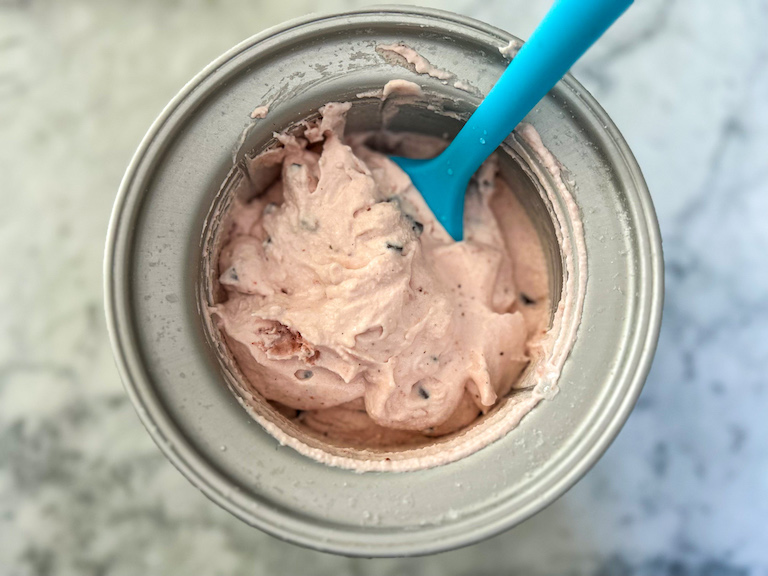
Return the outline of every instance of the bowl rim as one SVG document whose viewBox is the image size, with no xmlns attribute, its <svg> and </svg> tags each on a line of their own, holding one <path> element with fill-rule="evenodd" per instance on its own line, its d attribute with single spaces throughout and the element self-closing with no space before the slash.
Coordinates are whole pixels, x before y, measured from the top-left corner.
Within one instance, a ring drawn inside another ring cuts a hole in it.
<svg viewBox="0 0 768 576">
<path fill-rule="evenodd" d="M 643 217 L 649 250 L 649 267 L 644 271 L 650 297 L 639 312 L 648 326 L 643 340 L 637 345 L 631 358 L 633 371 L 627 378 L 626 392 L 612 408 L 601 415 L 599 436 L 562 475 L 513 514 L 473 528 L 471 538 L 459 532 L 445 533 L 427 540 L 416 538 L 416 532 L 406 532 L 403 537 L 376 542 L 368 534 L 363 538 L 353 538 L 342 530 L 331 531 L 336 537 L 318 540 L 311 530 L 294 521 L 289 521 L 277 511 L 260 509 L 258 514 L 246 509 L 222 477 L 200 465 L 201 458 L 178 430 L 158 399 L 154 398 L 131 331 L 125 289 L 125 273 L 119 267 L 129 253 L 125 240 L 133 220 L 125 221 L 126 212 L 130 215 L 132 185 L 152 143 L 171 116 L 197 86 L 222 66 L 252 46 L 293 28 L 315 22 L 360 15 L 393 14 L 409 14 L 448 22 L 510 40 L 519 40 L 513 35 L 477 20 L 441 10 L 399 6 L 375 7 L 320 15 L 314 14 L 291 20 L 268 29 L 245 40 L 224 53 L 191 79 L 165 107 L 146 133 L 130 162 L 120 185 L 109 224 L 104 260 L 104 296 L 107 327 L 117 367 L 127 394 L 134 405 L 142 422 L 162 452 L 187 479 L 210 499 L 239 518 L 281 539 L 319 550 L 354 556 L 395 556 L 428 554 L 465 546 L 496 534 L 526 519 L 552 503 L 574 485 L 597 461 L 610 445 L 627 419 L 640 393 L 652 363 L 660 331 L 664 294 L 664 269 L 660 230 L 648 189 L 638 164 L 619 130 L 593 97 L 569 73 L 560 82 L 601 124 L 622 158 L 628 178 L 632 181 Z"/>
</svg>

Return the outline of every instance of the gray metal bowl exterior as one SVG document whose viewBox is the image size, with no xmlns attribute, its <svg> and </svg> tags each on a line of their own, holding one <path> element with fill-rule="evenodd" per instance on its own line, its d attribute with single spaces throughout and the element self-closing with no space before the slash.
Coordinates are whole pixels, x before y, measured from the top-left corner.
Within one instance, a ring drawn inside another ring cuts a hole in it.
<svg viewBox="0 0 768 576">
<path fill-rule="evenodd" d="M 218 363 L 204 335 L 197 295 L 203 224 L 215 196 L 232 165 L 233 154 L 253 108 L 272 99 L 276 102 L 261 126 L 278 131 L 325 102 L 381 86 L 392 77 L 416 79 L 404 69 L 394 69 L 374 51 L 378 42 L 403 41 L 486 94 L 507 63 L 496 50 L 514 37 L 500 30 L 451 13 L 400 7 L 386 7 L 291 22 L 248 39 L 208 66 L 173 99 L 150 129 L 128 167 L 114 207 L 105 253 L 105 297 L 108 324 L 117 362 L 126 389 L 149 433 L 173 464 L 210 499 L 248 523 L 286 540 L 320 550 L 359 556 L 392 556 L 426 554 L 471 544 L 513 526 L 542 509 L 570 488 L 601 456 L 628 417 L 650 368 L 660 326 L 663 294 L 663 263 L 658 225 L 642 174 L 620 133 L 592 97 L 568 75 L 527 118 L 578 184 L 573 193 L 583 216 L 589 272 L 582 322 L 577 340 L 559 381 L 560 394 L 542 403 L 503 439 L 456 463 L 417 472 L 359 474 L 322 465 L 280 445 L 247 415 L 223 383 Z M 446 90 L 437 80 L 418 77 L 420 84 Z M 480 98 L 458 92 L 457 96 L 476 104 Z"/>
</svg>

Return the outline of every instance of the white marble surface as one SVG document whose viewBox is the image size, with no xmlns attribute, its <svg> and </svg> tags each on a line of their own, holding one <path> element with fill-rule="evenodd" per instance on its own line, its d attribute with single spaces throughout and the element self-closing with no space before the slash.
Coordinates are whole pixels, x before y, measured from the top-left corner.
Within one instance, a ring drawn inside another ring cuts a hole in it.
<svg viewBox="0 0 768 576">
<path fill-rule="evenodd" d="M 602 461 L 565 497 L 520 527 L 478 545 L 427 559 L 349 560 L 285 545 L 244 525 L 206 500 L 159 454 L 126 400 L 112 361 L 102 313 L 101 259 L 108 216 L 121 175 L 142 134 L 165 103 L 197 70 L 233 44 L 267 26 L 309 11 L 361 6 L 360 0 L 282 2 L 198 0 L 113 2 L 100 0 L 0 0 L 0 425 L 0 575 L 372 574 L 478 575 L 520 574 L 737 576 L 768 574 L 768 111 L 768 3 L 760 0 L 641 0 L 575 70 L 576 75 L 609 111 L 638 157 L 655 199 L 666 245 L 667 297 L 661 342 L 650 379 L 628 424 Z M 527 37 L 549 2 L 522 0 L 451 0 L 443 5 Z"/>
</svg>

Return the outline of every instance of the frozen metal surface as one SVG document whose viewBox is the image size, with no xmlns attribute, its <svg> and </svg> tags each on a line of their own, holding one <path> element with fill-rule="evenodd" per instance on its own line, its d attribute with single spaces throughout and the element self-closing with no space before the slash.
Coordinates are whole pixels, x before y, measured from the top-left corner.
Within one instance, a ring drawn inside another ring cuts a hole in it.
<svg viewBox="0 0 768 576">
<path fill-rule="evenodd" d="M 271 111 L 263 122 L 279 130 L 327 101 L 348 99 L 361 90 L 380 87 L 391 77 L 414 78 L 414 74 L 384 61 L 375 50 L 376 42 L 403 41 L 463 80 L 486 92 L 506 62 L 496 49 L 512 37 L 491 27 L 449 14 L 381 10 L 330 17 L 268 32 L 235 48 L 192 81 L 161 115 L 131 164 L 114 211 L 106 269 L 108 316 L 126 385 L 146 426 L 166 455 L 208 496 L 243 519 L 278 536 L 318 549 L 363 556 L 426 553 L 475 542 L 517 523 L 557 498 L 595 462 L 622 425 L 639 393 L 652 356 L 660 318 L 662 288 L 660 242 L 647 190 L 623 139 L 595 103 L 572 78 L 560 84 L 528 118 L 577 183 L 574 195 L 583 213 L 589 271 L 584 316 L 575 347 L 560 379 L 561 392 L 551 401 L 544 401 L 507 437 L 461 461 L 435 469 L 399 474 L 358 474 L 323 466 L 279 445 L 246 415 L 225 387 L 202 334 L 195 291 L 201 256 L 200 240 L 203 220 L 232 163 L 233 149 L 255 105 L 269 102 Z M 471 101 L 470 95 L 456 90 L 456 96 Z"/>
</svg>

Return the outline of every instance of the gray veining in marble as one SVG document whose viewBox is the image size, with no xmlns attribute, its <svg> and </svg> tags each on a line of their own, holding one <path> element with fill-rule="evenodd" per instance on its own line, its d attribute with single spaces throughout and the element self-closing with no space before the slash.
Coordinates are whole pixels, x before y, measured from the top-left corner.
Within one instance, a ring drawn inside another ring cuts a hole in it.
<svg viewBox="0 0 768 576">
<path fill-rule="evenodd" d="M 121 175 L 139 140 L 160 109 L 193 74 L 227 48 L 267 26 L 310 11 L 352 8 L 365 4 L 359 0 L 267 2 L 255 0 L 98 1 L 0 0 L 0 421 L 0 575 L 367 574 L 482 575 L 519 574 L 739 576 L 768 574 L 768 93 L 768 1 L 639 0 L 628 15 L 576 67 L 575 74 L 607 109 L 630 143 L 647 177 L 661 221 L 667 265 L 667 298 L 660 346 L 648 384 L 628 424 L 602 461 L 565 497 L 520 527 L 478 545 L 427 559 L 348 560 L 292 547 L 245 526 L 206 500 L 161 456 L 141 426 L 123 392 L 112 361 L 102 313 L 101 260 L 108 216 Z M 541 0 L 450 0 L 441 6 L 483 19 L 525 38 L 549 4 Z"/>
</svg>

